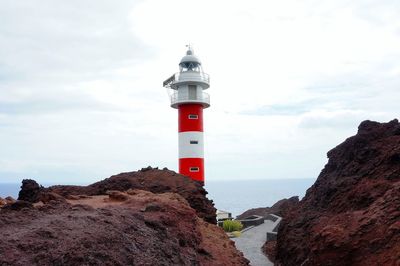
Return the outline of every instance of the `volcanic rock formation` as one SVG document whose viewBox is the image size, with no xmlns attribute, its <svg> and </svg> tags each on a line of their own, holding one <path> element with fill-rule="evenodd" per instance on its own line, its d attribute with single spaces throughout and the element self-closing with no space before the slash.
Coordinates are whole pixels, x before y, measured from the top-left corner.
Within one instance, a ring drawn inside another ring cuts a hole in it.
<svg viewBox="0 0 400 266">
<path fill-rule="evenodd" d="M 278 232 L 276 265 L 336 265 L 400 265 L 400 124 L 396 119 L 387 123 L 380 123 L 369 121 L 365 121 L 360 124 L 357 135 L 351 137 L 328 153 L 329 160 L 313 186 L 307 191 L 306 195 L 295 208 L 285 215 Z"/>
<path fill-rule="evenodd" d="M 16 201 L 15 199 L 10 196 L 9 196 L 5 198 L 4 199 L 0 197 L 0 207 L 2 207 L 6 205 L 15 203 Z"/>
<path fill-rule="evenodd" d="M 36 181 L 29 179 L 24 179 L 22 182 L 22 184 L 21 189 L 19 193 L 18 200 L 22 200 L 32 202 L 37 202 L 39 201 L 40 191 L 44 188 L 40 186 L 39 185 Z"/>
<path fill-rule="evenodd" d="M 237 216 L 237 219 L 245 219 L 245 218 L 253 215 L 257 215 L 265 217 L 269 214 L 274 214 L 282 217 L 283 216 L 288 212 L 290 212 L 290 209 L 296 206 L 299 201 L 299 197 L 298 196 L 294 196 L 288 199 L 284 199 L 280 200 L 270 207 L 263 207 L 250 209 L 241 214 Z"/>
<path fill-rule="evenodd" d="M 0 208 L 0 226 L 1 230 L 0 247 L 0 265 L 222 265 L 248 265 L 248 260 L 235 248 L 234 244 L 219 227 L 203 220 L 200 216 L 213 220 L 209 209 L 213 208 L 212 203 L 205 198 L 206 191 L 194 181 L 167 170 L 148 169 L 148 170 L 118 175 L 86 187 L 59 186 L 44 190 L 29 180 L 29 186 L 25 186 L 26 195 L 35 195 L 36 188 L 40 188 L 37 197 L 30 197 Z M 167 192 L 180 189 L 187 198 L 177 193 Z M 192 204 L 196 207 L 200 206 L 199 211 L 192 208 Z M 142 189 L 134 188 L 139 185 Z M 189 192 L 194 194 L 191 198 Z M 190 205 L 189 200 L 194 201 Z"/>
<path fill-rule="evenodd" d="M 125 191 L 129 189 L 137 189 L 149 191 L 155 193 L 175 192 L 179 194 L 186 199 L 192 208 L 196 210 L 198 216 L 211 223 L 216 225 L 216 210 L 213 205 L 212 201 L 206 198 L 207 192 L 200 183 L 194 181 L 187 177 L 166 169 L 160 170 L 156 168 L 147 167 L 139 171 L 118 174 L 106 179 L 88 186 L 54 186 L 44 190 L 46 192 L 54 192 L 65 197 L 69 197 L 73 195 L 100 195 L 104 194 L 109 190 Z"/>
<path fill-rule="evenodd" d="M 0 197 L 0 207 L 5 206 L 7 203 L 8 202 L 4 199 Z"/>
<path fill-rule="evenodd" d="M 126 193 L 113 192 L 108 195 L 99 195 L 64 201 L 52 200 L 45 204 L 41 203 L 33 205 L 25 201 L 19 201 L 15 204 L 26 203 L 23 208 L 4 208 L 0 210 L 0 226 L 2 230 L 2 236 L 0 240 L 0 265 L 248 265 L 247 260 L 235 248 L 222 229 L 210 224 L 199 218 L 184 198 L 175 193 L 168 193 L 156 194 L 141 190 L 130 190 Z"/>
<path fill-rule="evenodd" d="M 262 246 L 262 250 L 264 253 L 268 258 L 271 262 L 275 263 L 276 253 L 276 240 L 272 240 L 267 242 Z"/>
</svg>

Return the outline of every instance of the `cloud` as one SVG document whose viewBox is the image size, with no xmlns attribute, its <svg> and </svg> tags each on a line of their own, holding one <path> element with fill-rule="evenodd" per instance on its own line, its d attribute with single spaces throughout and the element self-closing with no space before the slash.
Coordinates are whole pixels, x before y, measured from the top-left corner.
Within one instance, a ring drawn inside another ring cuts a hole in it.
<svg viewBox="0 0 400 266">
<path fill-rule="evenodd" d="M 117 172 L 141 168 L 150 164 L 177 169 L 177 144 L 176 111 L 170 108 L 162 81 L 178 70 L 178 63 L 188 42 L 194 43 L 195 52 L 203 62 L 205 71 L 211 75 L 211 107 L 205 111 L 207 179 L 246 178 L 240 169 L 251 169 L 251 178 L 316 177 L 325 162 L 327 151 L 355 132 L 362 119 L 387 121 L 397 116 L 400 96 L 400 37 L 398 29 L 400 25 L 400 5 L 395 1 L 302 1 L 288 0 L 276 2 L 257 0 L 246 3 L 242 1 L 206 1 L 157 0 L 112 2 L 103 0 L 74 1 L 20 1 L 4 0 L 0 12 L 0 167 L 0 182 L 10 176 L 39 176 L 48 180 L 64 180 L 106 177 Z"/>
<path fill-rule="evenodd" d="M 323 128 L 333 129 L 337 130 L 350 128 L 371 116 L 371 114 L 364 113 L 359 111 L 345 110 L 341 110 L 334 112 L 327 112 L 323 111 L 310 113 L 302 117 L 302 118 L 299 124 L 299 128 L 306 128 L 310 129 Z"/>
<path fill-rule="evenodd" d="M 3 1 L 0 13 L 1 20 L 0 29 L 0 63 L 1 69 L 5 69 L 8 74 L 1 76 L 9 82 L 16 81 L 34 83 L 39 83 L 43 86 L 49 83 L 70 83 L 76 81 L 107 76 L 113 68 L 138 62 L 151 55 L 151 49 L 139 40 L 130 29 L 128 17 L 130 8 L 133 6 L 130 1 L 121 1 L 112 4 L 106 1 L 88 1 L 84 2 L 74 1 L 63 2 L 45 1 L 21 1 L 17 3 L 13 1 Z"/>
<path fill-rule="evenodd" d="M 96 102 L 92 99 L 80 97 L 81 98 L 66 101 L 59 98 L 51 99 L 34 99 L 27 101 L 16 103 L 0 103 L 0 113 L 5 114 L 11 115 L 20 114 L 29 114 L 54 113 L 62 111 L 81 111 L 86 110 L 90 111 L 99 110 L 105 110 L 110 109 L 110 106 Z"/>
<path fill-rule="evenodd" d="M 263 115 L 263 116 L 267 115 L 271 116 L 272 115 L 283 115 L 281 116 L 290 115 L 299 115 L 305 113 L 310 110 L 311 107 L 312 109 L 311 100 L 310 102 L 306 102 L 290 104 L 280 104 L 265 106 L 252 110 L 246 111 L 241 112 L 241 114 L 250 115 Z"/>
</svg>

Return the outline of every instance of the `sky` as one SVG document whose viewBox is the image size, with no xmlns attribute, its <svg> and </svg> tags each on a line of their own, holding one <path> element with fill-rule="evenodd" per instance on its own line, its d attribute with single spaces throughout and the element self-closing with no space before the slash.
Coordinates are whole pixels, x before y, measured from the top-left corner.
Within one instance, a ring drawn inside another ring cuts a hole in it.
<svg viewBox="0 0 400 266">
<path fill-rule="evenodd" d="M 43 183 L 77 184 L 93 182 L 121 172 L 133 171 L 149 165 L 176 170 L 178 162 L 177 110 L 170 108 L 167 90 L 161 86 L 163 81 L 179 70 L 178 63 L 186 51 L 185 44 L 192 44 L 210 78 L 211 107 L 204 111 L 206 180 L 316 178 L 327 161 L 326 152 L 356 133 L 359 123 L 366 119 L 385 122 L 399 117 L 400 77 L 400 2 L 395 0 L 311 1 L 287 0 L 277 1 L 255 0 L 241 1 L 144 0 L 140 1 L 70 0 L 2 0 L 0 4 L 0 183 L 18 182 L 24 178 L 32 178 Z"/>
</svg>

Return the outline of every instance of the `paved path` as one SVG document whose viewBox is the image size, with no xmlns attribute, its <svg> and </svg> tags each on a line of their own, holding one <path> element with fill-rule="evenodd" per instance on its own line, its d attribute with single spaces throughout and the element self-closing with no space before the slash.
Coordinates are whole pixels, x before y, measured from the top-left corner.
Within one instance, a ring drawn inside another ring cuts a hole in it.
<svg viewBox="0 0 400 266">
<path fill-rule="evenodd" d="M 250 265 L 255 266 L 273 266 L 273 263 L 269 261 L 262 251 L 261 248 L 266 241 L 266 232 L 271 231 L 274 225 L 274 222 L 270 220 L 265 220 L 264 223 L 242 233 L 240 237 L 231 239 L 235 242 L 236 248 L 242 251 L 245 257 L 250 260 Z"/>
</svg>

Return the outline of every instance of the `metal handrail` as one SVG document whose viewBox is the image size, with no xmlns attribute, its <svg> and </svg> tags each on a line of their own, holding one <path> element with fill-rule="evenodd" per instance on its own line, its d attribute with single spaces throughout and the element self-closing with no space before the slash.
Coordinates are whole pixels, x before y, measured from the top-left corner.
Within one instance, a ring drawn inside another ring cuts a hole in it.
<svg viewBox="0 0 400 266">
<path fill-rule="evenodd" d="M 175 73 L 175 81 L 184 81 L 186 80 L 185 76 L 189 76 L 187 78 L 187 80 L 192 80 L 192 78 L 193 76 L 189 74 L 196 74 L 196 77 L 199 77 L 201 81 L 203 81 L 209 83 L 210 79 L 209 75 L 207 73 L 201 72 L 192 71 L 188 71 L 186 72 L 179 72 Z"/>
<path fill-rule="evenodd" d="M 189 97 L 189 95 L 182 96 L 184 95 L 177 93 L 179 92 L 176 92 L 170 95 L 171 105 L 173 105 L 179 103 L 202 103 L 208 105 L 210 105 L 210 97 L 208 93 L 204 92 L 203 91 L 200 97 L 197 96 L 197 95 L 194 97 Z"/>
<path fill-rule="evenodd" d="M 208 74 L 203 72 L 191 71 L 188 71 L 184 72 L 178 72 L 174 74 L 169 78 L 163 82 L 163 86 L 165 87 L 169 87 L 174 84 L 178 82 L 187 81 L 198 81 L 208 83 L 210 82 L 210 78 Z M 197 74 L 195 75 L 190 75 L 192 74 Z"/>
</svg>

